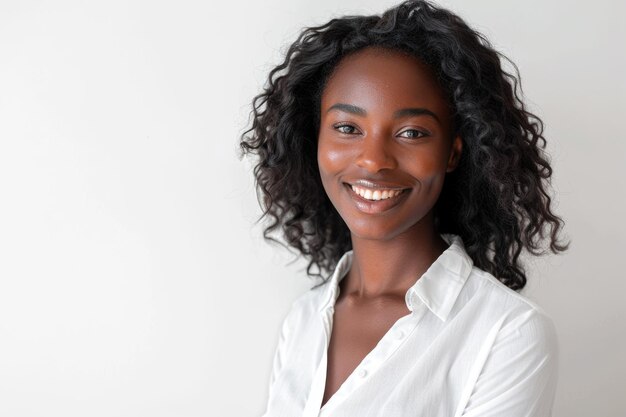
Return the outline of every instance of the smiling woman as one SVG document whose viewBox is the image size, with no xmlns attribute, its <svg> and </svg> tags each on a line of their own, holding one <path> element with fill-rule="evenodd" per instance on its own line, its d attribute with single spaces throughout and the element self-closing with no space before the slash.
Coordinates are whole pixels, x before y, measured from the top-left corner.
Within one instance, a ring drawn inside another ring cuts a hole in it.
<svg viewBox="0 0 626 417">
<path fill-rule="evenodd" d="M 253 123 L 241 137 L 241 151 L 258 156 L 254 171 L 264 213 L 273 220 L 264 230 L 265 238 L 277 241 L 270 233 L 279 229 L 285 241 L 309 260 L 308 275 L 326 278 L 297 299 L 284 320 L 274 358 L 265 417 L 276 416 L 550 416 L 557 382 L 558 346 L 555 325 L 542 308 L 519 293 L 527 279 L 519 258 L 523 250 L 540 255 L 544 244 L 555 254 L 568 246 L 557 238 L 563 223 L 552 211 L 547 187 L 552 170 L 545 154 L 541 119 L 526 111 L 517 91 L 519 78 L 502 70 L 499 52 L 455 14 L 424 1 L 406 1 L 378 16 L 347 16 L 305 29 L 287 51 L 285 61 L 270 72 L 266 89 L 253 100 Z"/>
</svg>

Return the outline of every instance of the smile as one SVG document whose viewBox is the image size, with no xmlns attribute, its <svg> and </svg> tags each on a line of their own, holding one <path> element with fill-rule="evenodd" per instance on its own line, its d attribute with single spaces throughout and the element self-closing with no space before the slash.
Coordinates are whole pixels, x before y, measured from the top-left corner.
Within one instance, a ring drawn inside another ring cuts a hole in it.
<svg viewBox="0 0 626 417">
<path fill-rule="evenodd" d="M 379 189 L 373 190 L 353 185 L 351 185 L 352 190 L 357 194 L 362 197 L 368 200 L 374 200 L 374 201 L 387 199 L 388 198 L 394 197 L 400 194 L 403 190 L 387 189 Z"/>
<path fill-rule="evenodd" d="M 368 188 L 355 186 L 346 183 L 345 185 L 350 195 L 356 206 L 360 211 L 371 214 L 384 212 L 394 207 L 404 200 L 408 194 L 409 189 L 400 190 L 382 189 L 373 190 Z"/>
</svg>

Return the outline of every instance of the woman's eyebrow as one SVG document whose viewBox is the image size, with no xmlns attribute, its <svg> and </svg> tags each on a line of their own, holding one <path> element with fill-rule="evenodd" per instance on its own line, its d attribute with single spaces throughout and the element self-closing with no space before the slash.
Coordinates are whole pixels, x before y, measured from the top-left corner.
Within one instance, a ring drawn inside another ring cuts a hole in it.
<svg viewBox="0 0 626 417">
<path fill-rule="evenodd" d="M 440 121 L 436 114 L 429 110 L 424 108 L 405 108 L 396 111 L 393 115 L 394 118 L 398 118 L 402 117 L 411 116 L 428 115 L 434 118 L 438 121 Z M 367 114 L 366 110 L 357 106 L 349 104 L 341 103 L 337 103 L 328 108 L 327 113 L 335 109 L 340 110 L 362 116 L 366 116 Z"/>
</svg>

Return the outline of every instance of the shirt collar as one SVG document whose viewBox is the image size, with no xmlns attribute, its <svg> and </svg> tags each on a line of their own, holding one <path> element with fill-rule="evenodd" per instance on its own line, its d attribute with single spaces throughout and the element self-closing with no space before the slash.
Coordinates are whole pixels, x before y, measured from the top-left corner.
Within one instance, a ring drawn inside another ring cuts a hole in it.
<svg viewBox="0 0 626 417">
<path fill-rule="evenodd" d="M 406 292 L 405 301 L 409 310 L 413 311 L 420 299 L 440 320 L 445 322 L 456 301 L 456 300 L 472 269 L 473 261 L 466 252 L 461 237 L 453 234 L 441 234 L 442 238 L 450 245 L 431 265 L 423 275 Z M 353 258 L 353 250 L 349 250 L 341 257 L 336 266 L 324 289 L 323 300 L 319 312 L 331 306 L 338 295 L 338 283 L 348 274 Z"/>
</svg>

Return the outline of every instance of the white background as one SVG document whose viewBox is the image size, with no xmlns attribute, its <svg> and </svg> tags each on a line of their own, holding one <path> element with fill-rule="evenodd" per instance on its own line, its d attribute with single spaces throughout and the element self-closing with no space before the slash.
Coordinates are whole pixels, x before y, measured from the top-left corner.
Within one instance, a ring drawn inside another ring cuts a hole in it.
<svg viewBox="0 0 626 417">
<path fill-rule="evenodd" d="M 247 123 L 250 102 L 299 30 L 347 13 L 380 13 L 397 2 L 366 0 L 268 1 L 226 2 L 217 6 L 205 1 L 1 1 L 0 6 L 0 416 L 254 416 L 263 413 L 272 356 L 280 322 L 294 298 L 312 285 L 293 254 L 262 242 L 250 162 L 237 157 L 237 141 Z M 555 417 L 617 416 L 625 414 L 626 345 L 624 263 L 624 195 L 626 64 L 623 42 L 626 37 L 623 1 L 599 0 L 590 4 L 561 0 L 493 1 L 465 0 L 440 3 L 456 11 L 519 65 L 528 106 L 544 119 L 555 172 L 556 210 L 565 218 L 572 247 L 566 254 L 538 259 L 531 264 L 529 284 L 523 293 L 543 306 L 557 323 L 562 353 L 559 385 L 554 412 Z"/>
</svg>

